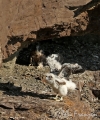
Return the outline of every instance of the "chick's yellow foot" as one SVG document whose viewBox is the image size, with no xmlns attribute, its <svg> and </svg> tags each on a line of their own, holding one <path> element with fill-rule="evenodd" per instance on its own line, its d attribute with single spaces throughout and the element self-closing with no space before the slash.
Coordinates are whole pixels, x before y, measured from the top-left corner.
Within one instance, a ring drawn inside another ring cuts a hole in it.
<svg viewBox="0 0 100 120">
<path fill-rule="evenodd" d="M 59 98 L 61 99 L 57 99 L 55 100 L 59 102 L 63 101 L 63 97 Z"/>
<path fill-rule="evenodd" d="M 54 100 L 57 100 L 59 96 L 58 95 L 57 93 L 56 97 L 53 97 Z"/>
</svg>

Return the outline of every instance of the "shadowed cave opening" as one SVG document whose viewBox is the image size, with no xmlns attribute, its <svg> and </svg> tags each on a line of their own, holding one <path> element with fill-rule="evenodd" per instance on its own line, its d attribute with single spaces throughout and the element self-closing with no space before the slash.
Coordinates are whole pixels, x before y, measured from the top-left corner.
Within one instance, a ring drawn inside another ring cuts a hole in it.
<svg viewBox="0 0 100 120">
<path fill-rule="evenodd" d="M 91 70 L 100 70 L 100 36 L 92 35 L 87 35 L 83 36 L 72 36 L 60 38 L 56 38 L 51 40 L 46 40 L 42 41 L 34 42 L 27 47 L 28 48 L 23 48 L 20 52 L 18 57 L 16 61 L 17 64 L 24 65 L 29 65 L 30 63 L 30 56 L 32 51 L 35 51 L 36 45 L 39 44 L 40 48 L 41 49 L 42 49 L 44 54 L 47 56 L 51 54 L 59 54 L 61 55 L 63 59 L 63 63 L 77 63 L 83 67 L 84 69 Z"/>
</svg>

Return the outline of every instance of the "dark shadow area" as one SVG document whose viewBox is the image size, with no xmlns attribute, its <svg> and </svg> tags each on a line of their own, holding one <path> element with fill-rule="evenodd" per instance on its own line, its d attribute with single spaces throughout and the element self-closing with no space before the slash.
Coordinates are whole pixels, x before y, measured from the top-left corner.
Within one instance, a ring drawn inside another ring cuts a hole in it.
<svg viewBox="0 0 100 120">
<path fill-rule="evenodd" d="M 17 42 L 21 43 L 23 40 L 23 36 L 11 36 L 13 37 L 8 37 L 9 39 L 8 43 L 7 44 L 7 45 L 11 45 L 12 44 L 13 45 L 17 43 Z"/>
<path fill-rule="evenodd" d="M 21 36 L 11 36 L 13 37 L 8 37 L 9 40 L 8 41 L 6 46 L 5 46 L 7 50 L 9 49 L 9 45 L 14 47 L 14 45 L 18 43 L 20 43 L 21 44 L 23 40 L 23 37 Z M 10 57 L 8 57 L 8 58 L 3 60 L 3 62 L 8 62 L 9 60 L 13 60 L 13 59 L 17 54 L 18 49 L 15 53 L 14 51 L 14 54 L 10 55 Z M 8 53 L 9 56 L 9 51 L 7 51 Z M 14 49 L 15 49 L 16 48 L 14 48 Z"/>
<path fill-rule="evenodd" d="M 81 36 L 65 37 L 51 40 L 39 41 L 40 49 L 42 49 L 45 55 L 47 56 L 51 54 L 61 54 L 63 59 L 62 61 L 64 61 L 61 63 L 77 63 L 83 67 L 83 69 L 88 70 L 93 70 L 91 71 L 100 70 L 100 36 L 92 35 L 84 35 L 86 36 Z M 34 45 L 34 43 L 29 46 L 21 51 L 17 59 L 16 63 L 22 65 L 28 65 L 29 63 L 30 58 L 30 54 L 34 49 L 35 44 L 36 46 L 36 42 Z"/>
<path fill-rule="evenodd" d="M 21 91 L 22 89 L 22 87 L 18 87 L 16 86 L 12 83 L 8 82 L 9 83 L 0 83 L 0 90 L 5 92 L 2 92 L 7 95 L 16 96 L 26 96 L 37 97 L 41 99 L 49 99 L 50 97 L 54 97 L 55 95 L 41 94 L 30 92 L 25 92 Z"/>
<path fill-rule="evenodd" d="M 97 6 L 93 8 L 95 9 L 90 10 L 87 10 L 87 11 L 89 18 L 89 23 L 87 27 L 87 31 L 89 31 L 91 33 L 95 34 L 96 36 L 96 34 L 99 35 L 100 35 L 100 25 L 99 27 L 100 19 L 100 11 L 99 13 L 100 9 L 100 5 L 100 4 L 96 5 Z M 100 2 L 100 0 L 96 0 L 99 1 L 99 4 Z M 100 43 L 100 42 L 99 41 L 99 43 Z"/>
<path fill-rule="evenodd" d="M 100 90 L 92 90 L 93 95 L 99 99 L 100 99 Z"/>
<path fill-rule="evenodd" d="M 95 6 L 97 6 L 100 2 L 100 0 L 93 0 L 91 1 L 85 5 L 79 7 L 69 7 L 70 10 L 72 10 L 76 9 L 75 11 L 73 12 L 75 13 L 74 17 L 78 16 L 78 15 L 87 10 L 94 7 Z M 78 8 L 77 10 L 76 8 L 77 8 Z"/>
</svg>

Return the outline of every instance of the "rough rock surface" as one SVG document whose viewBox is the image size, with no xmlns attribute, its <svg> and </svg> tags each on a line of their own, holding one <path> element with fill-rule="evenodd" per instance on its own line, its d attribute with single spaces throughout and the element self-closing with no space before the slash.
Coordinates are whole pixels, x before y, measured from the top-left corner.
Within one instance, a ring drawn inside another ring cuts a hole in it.
<svg viewBox="0 0 100 120">
<path fill-rule="evenodd" d="M 65 36 L 79 35 L 89 33 L 100 33 L 100 29 L 99 25 L 100 19 L 100 15 L 99 13 L 100 9 L 99 0 L 48 0 L 13 0 L 0 0 L 0 45 L 2 50 L 2 54 L 1 54 L 3 59 L 7 58 L 16 52 L 20 47 L 24 47 L 28 45 L 30 41 L 41 40 L 48 39 Z M 0 60 L 0 64 L 1 62 L 3 60 Z"/>
<path fill-rule="evenodd" d="M 46 72 L 50 72 L 50 70 L 46 65 L 43 69 L 39 70 L 32 66 L 19 65 L 17 64 L 13 65 L 12 61 L 5 63 L 3 63 L 1 68 L 0 71 L 0 120 L 100 120 L 100 45 L 96 40 L 100 39 L 98 36 L 93 37 L 93 36 L 86 36 L 82 37 L 73 37 L 51 41 L 44 42 L 44 43 L 40 45 L 51 53 L 58 53 L 56 52 L 62 53 L 62 54 L 65 58 L 64 62 L 71 63 L 77 63 L 81 65 L 85 70 L 85 71 L 78 73 L 70 75 L 70 79 L 77 84 L 77 87 L 79 87 L 79 92 L 78 90 L 74 91 L 69 91 L 67 97 L 66 95 L 63 102 L 57 102 L 50 97 L 54 97 L 55 93 L 52 90 L 47 84 L 43 84 L 40 79 L 41 76 Z M 26 63 L 27 59 L 28 52 L 30 52 L 30 48 L 28 48 L 21 51 L 18 62 L 23 64 Z M 94 42 L 90 40 L 92 40 L 93 38 Z"/>
</svg>

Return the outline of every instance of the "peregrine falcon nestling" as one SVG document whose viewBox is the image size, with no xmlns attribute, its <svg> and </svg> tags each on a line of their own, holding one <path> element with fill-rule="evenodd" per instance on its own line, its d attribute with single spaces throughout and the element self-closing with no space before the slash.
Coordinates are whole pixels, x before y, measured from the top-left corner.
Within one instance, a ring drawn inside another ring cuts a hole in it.
<svg viewBox="0 0 100 120">
<path fill-rule="evenodd" d="M 59 76 L 55 75 L 52 73 L 46 73 L 45 76 L 45 82 L 49 84 L 52 88 L 55 93 L 57 94 L 55 98 L 57 102 L 58 101 L 62 101 L 63 100 L 63 96 L 66 96 L 68 92 L 69 89 L 74 90 L 75 90 L 76 86 L 76 84 L 70 80 L 71 81 L 69 81 L 64 78 L 60 78 Z M 58 98 L 58 94 L 61 98 L 59 100 Z"/>
<path fill-rule="evenodd" d="M 61 64 L 60 59 L 60 55 L 58 54 L 52 54 L 50 55 L 46 58 L 46 60 L 48 65 L 49 65 L 51 72 L 53 72 L 61 70 L 62 65 Z"/>
</svg>

